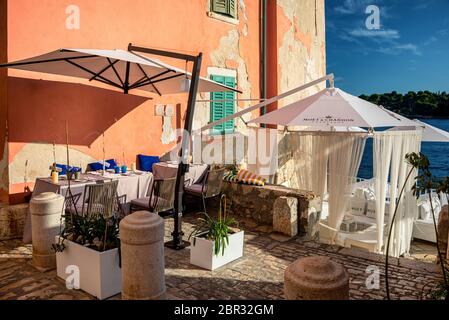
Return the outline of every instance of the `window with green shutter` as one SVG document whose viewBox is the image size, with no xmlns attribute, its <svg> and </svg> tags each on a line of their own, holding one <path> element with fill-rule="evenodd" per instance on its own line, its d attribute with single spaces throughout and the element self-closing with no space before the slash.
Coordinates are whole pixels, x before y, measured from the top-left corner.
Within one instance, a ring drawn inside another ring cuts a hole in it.
<svg viewBox="0 0 449 320">
<path fill-rule="evenodd" d="M 234 114 L 235 110 L 235 92 L 212 92 L 210 95 L 211 99 L 210 110 L 210 121 L 213 122 L 221 119 L 230 115 Z M 226 122 L 213 127 L 212 130 L 212 134 L 221 134 L 230 133 L 234 132 L 234 119 L 233 119 Z M 236 84 L 235 77 L 222 76 L 218 75 L 212 75 L 211 78 L 212 80 L 225 85 L 229 87 L 235 88 Z"/>
<path fill-rule="evenodd" d="M 221 14 L 229 16 L 233 18 L 237 18 L 237 1 L 239 0 L 211 0 L 211 11 Z"/>
</svg>

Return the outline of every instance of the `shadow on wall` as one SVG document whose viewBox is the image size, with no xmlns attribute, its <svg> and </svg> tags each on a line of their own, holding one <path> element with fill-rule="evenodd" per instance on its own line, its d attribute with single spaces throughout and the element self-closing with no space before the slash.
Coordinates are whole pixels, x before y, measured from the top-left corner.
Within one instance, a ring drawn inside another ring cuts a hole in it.
<svg viewBox="0 0 449 320">
<path fill-rule="evenodd" d="M 12 77 L 8 77 L 9 132 L 9 142 L 46 142 L 50 143 L 54 141 L 58 144 L 65 144 L 65 120 L 69 120 L 69 140 L 71 145 L 90 146 L 100 135 L 117 121 L 150 98 L 132 95 L 127 95 L 119 92 L 86 85 L 53 81 L 39 80 Z"/>
</svg>

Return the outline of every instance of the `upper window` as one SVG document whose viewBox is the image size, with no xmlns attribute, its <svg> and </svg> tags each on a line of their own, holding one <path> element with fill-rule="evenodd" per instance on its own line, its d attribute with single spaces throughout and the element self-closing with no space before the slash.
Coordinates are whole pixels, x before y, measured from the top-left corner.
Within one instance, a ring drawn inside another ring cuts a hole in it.
<svg viewBox="0 0 449 320">
<path fill-rule="evenodd" d="M 220 14 L 228 16 L 232 18 L 237 19 L 237 1 L 239 0 L 211 0 L 211 11 Z"/>
</svg>

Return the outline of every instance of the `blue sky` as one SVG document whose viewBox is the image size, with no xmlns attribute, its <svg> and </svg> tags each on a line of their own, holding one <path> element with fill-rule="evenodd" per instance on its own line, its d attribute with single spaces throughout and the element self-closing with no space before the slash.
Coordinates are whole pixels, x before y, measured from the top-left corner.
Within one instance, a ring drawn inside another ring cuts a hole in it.
<svg viewBox="0 0 449 320">
<path fill-rule="evenodd" d="M 449 0 L 326 0 L 327 71 L 335 74 L 337 86 L 355 95 L 389 92 L 394 91 L 405 93 L 411 90 L 449 91 Z M 366 8 L 371 5 L 379 7 L 380 27 L 369 30 L 366 26 L 366 21 L 370 14 L 365 13 Z"/>
</svg>

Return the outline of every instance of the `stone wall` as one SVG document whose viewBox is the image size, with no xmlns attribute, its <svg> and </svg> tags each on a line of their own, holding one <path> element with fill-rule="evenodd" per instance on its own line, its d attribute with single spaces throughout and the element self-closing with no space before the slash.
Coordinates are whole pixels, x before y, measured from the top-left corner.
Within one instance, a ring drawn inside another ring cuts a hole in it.
<svg viewBox="0 0 449 320">
<path fill-rule="evenodd" d="M 273 221 L 273 209 L 275 201 L 280 197 L 292 197 L 298 199 L 298 212 L 299 222 L 298 230 L 303 233 L 307 233 L 312 236 L 314 233 L 311 225 L 307 224 L 310 220 L 316 221 L 318 216 L 321 212 L 321 208 L 320 199 L 310 192 L 293 189 L 277 185 L 256 186 L 224 181 L 222 190 L 227 198 L 227 212 L 238 217 L 250 218 L 262 225 L 272 225 Z"/>
<path fill-rule="evenodd" d="M 22 238 L 25 219 L 27 214 L 29 205 L 27 204 L 20 204 L 18 205 L 4 206 L 0 208 L 0 240 L 13 239 L 18 238 Z"/>
</svg>

